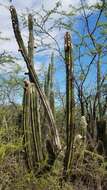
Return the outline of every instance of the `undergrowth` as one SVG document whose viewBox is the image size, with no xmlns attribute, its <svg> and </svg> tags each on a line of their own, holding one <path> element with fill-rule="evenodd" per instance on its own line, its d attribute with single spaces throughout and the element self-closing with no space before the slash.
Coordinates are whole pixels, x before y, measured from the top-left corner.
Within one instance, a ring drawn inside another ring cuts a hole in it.
<svg viewBox="0 0 107 190">
<path fill-rule="evenodd" d="M 88 150 L 87 149 L 82 143 L 76 144 L 74 147 L 74 153 L 72 163 L 72 172 L 69 176 L 69 180 L 65 182 L 66 181 L 62 181 L 63 163 L 64 152 L 59 155 L 59 156 L 54 165 L 54 166 L 50 172 L 46 173 L 40 177 L 36 178 L 33 172 L 34 171 L 28 172 L 24 158 L 23 136 L 19 135 L 18 131 L 18 127 L 11 126 L 6 128 L 1 127 L 0 130 L 0 190 L 61 190 L 59 189 L 66 190 L 101 190 L 106 190 L 107 182 L 107 173 L 106 166 L 107 168 L 107 163 L 104 159 L 104 157 L 99 155 L 94 151 L 92 152 Z"/>
</svg>

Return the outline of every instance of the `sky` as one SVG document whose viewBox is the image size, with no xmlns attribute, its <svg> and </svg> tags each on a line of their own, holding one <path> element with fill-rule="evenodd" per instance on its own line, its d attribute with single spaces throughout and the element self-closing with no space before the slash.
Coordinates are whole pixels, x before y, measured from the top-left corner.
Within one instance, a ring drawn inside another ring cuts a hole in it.
<svg viewBox="0 0 107 190">
<path fill-rule="evenodd" d="M 18 57 L 19 57 L 18 46 L 15 39 L 11 23 L 11 19 L 9 9 L 10 5 L 14 5 L 17 10 L 19 16 L 20 15 L 24 13 L 29 13 L 33 11 L 41 12 L 42 10 L 42 4 L 46 10 L 49 10 L 53 8 L 58 1 L 59 0 L 24 0 L 12 0 L 11 4 L 8 0 L 0 0 L 0 44 L 0 53 L 2 53 L 4 51 L 9 52 L 9 53 Z M 35 67 L 39 74 L 39 72 L 41 63 L 45 64 L 45 65 L 49 63 L 50 55 L 51 54 L 47 51 L 47 53 L 45 57 L 41 57 L 44 53 L 40 56 L 38 53 L 36 56 L 36 63 Z M 69 11 L 70 9 L 70 5 L 75 6 L 73 7 L 78 7 L 80 3 L 80 0 L 61 0 L 61 10 L 65 11 Z M 57 37 L 57 39 L 61 47 L 63 44 L 63 40 L 62 40 L 64 33 L 62 32 L 59 36 L 59 32 L 58 30 L 54 30 L 51 34 L 53 37 Z M 63 76 L 63 72 L 60 70 L 60 72 L 57 72 L 56 78 L 59 83 L 63 82 L 64 78 Z M 18 64 L 23 68 L 24 72 L 26 69 L 24 61 L 21 58 L 18 62 L 17 60 Z M 4 73 L 3 69 L 6 71 L 4 72 L 11 70 L 13 68 L 8 66 L 4 69 L 5 68 L 0 67 L 0 73 Z M 86 1 L 89 5 L 93 5 L 98 2 L 100 1 L 98 0 L 86 0 Z M 27 30 L 23 30 L 22 33 L 25 40 L 27 43 L 27 39 L 28 35 Z M 45 41 L 46 43 L 50 42 L 51 39 L 50 38 L 46 38 Z M 7 40 L 4 40 L 4 38 L 7 38 Z M 60 64 L 57 66 L 60 68 Z M 37 42 L 37 38 L 36 36 L 36 40 Z"/>
<path fill-rule="evenodd" d="M 11 4 L 15 6 L 19 14 L 26 12 L 26 8 L 28 12 L 32 9 L 34 10 L 41 11 L 42 3 L 47 10 L 48 10 L 53 7 L 54 7 L 56 2 L 59 2 L 56 0 L 25 0 L 27 1 L 19 0 L 12 0 L 12 4 L 11 2 L 10 4 L 8 0 L 0 0 L 0 30 L 1 34 L 0 37 L 4 38 L 8 38 L 11 39 L 7 41 L 1 40 L 0 41 L 0 51 L 4 50 L 16 53 L 18 48 L 15 40 L 11 24 L 10 13 L 8 9 Z M 80 2 L 79 0 L 61 0 L 62 8 L 62 10 L 69 10 L 69 6 L 70 4 L 76 7 L 77 7 Z M 90 5 L 94 4 L 95 3 L 99 1 L 97 0 L 87 0 Z M 52 34 L 55 35 L 57 34 Z"/>
</svg>

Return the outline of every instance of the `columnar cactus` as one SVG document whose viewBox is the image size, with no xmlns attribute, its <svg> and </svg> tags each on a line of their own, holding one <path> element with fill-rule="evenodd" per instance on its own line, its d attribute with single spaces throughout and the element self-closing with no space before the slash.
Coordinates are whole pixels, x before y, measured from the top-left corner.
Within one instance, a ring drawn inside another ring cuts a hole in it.
<svg viewBox="0 0 107 190">
<path fill-rule="evenodd" d="M 49 102 L 48 99 L 43 91 L 39 82 L 38 77 L 34 68 L 34 64 L 33 63 L 34 59 L 33 53 L 34 55 L 34 47 L 33 26 L 33 20 L 32 15 L 29 15 L 28 18 L 29 39 L 28 44 L 28 50 L 26 47 L 23 40 L 19 26 L 19 23 L 16 10 L 12 5 L 10 9 L 12 24 L 15 37 L 19 47 L 19 50 L 25 61 L 27 66 L 28 72 L 29 77 L 30 81 L 25 82 L 25 88 L 24 97 L 23 108 L 24 106 L 23 112 L 23 116 L 24 136 L 25 146 L 27 158 L 28 166 L 31 169 L 35 169 L 40 164 L 43 159 L 42 150 L 41 133 L 39 117 L 39 112 L 38 108 L 39 106 L 38 101 L 38 97 L 41 101 L 41 103 L 45 111 L 45 116 L 47 119 L 48 124 L 50 131 L 50 139 L 51 139 L 50 143 L 48 143 L 48 148 L 49 150 L 49 145 L 51 146 L 51 151 L 47 153 L 53 155 L 54 155 L 52 159 L 53 159 L 51 163 L 54 163 L 54 161 L 61 148 L 60 140 L 57 128 L 55 124 L 55 121 L 53 113 Z M 50 158 L 48 159 L 49 163 L 50 163 Z"/>
<path fill-rule="evenodd" d="M 70 34 L 67 32 L 65 36 L 65 57 L 66 73 L 66 129 L 67 141 L 67 145 L 65 157 L 64 162 L 64 169 L 65 175 L 69 172 L 67 171 L 71 171 L 72 162 L 73 150 L 74 133 L 74 84 L 73 71 L 73 67 L 72 56 L 71 51 L 72 53 L 71 41 Z"/>
<path fill-rule="evenodd" d="M 34 84 L 28 81 L 25 81 L 24 97 L 23 106 L 23 123 L 24 137 L 24 141 L 26 153 L 27 156 L 26 157 L 29 169 L 37 169 L 42 161 L 43 161 L 42 147 L 41 138 L 41 130 L 40 121 L 39 112 L 38 95 Z"/>
<path fill-rule="evenodd" d="M 44 90 L 47 97 L 49 101 L 51 109 L 52 109 L 53 115 L 55 111 L 54 102 L 54 91 L 53 87 L 54 79 L 54 55 L 52 52 L 51 58 L 51 62 L 48 67 L 48 71 L 45 78 Z"/>
<path fill-rule="evenodd" d="M 12 6 L 11 5 L 10 10 L 12 23 L 13 29 L 15 36 L 17 42 L 19 47 L 19 51 L 20 51 L 26 63 L 29 73 L 29 77 L 31 82 L 33 82 L 40 98 L 44 108 L 49 124 L 51 135 L 53 147 L 55 154 L 57 155 L 60 149 L 61 149 L 61 145 L 59 136 L 57 128 L 55 124 L 55 122 L 53 114 L 48 101 L 40 85 L 37 74 L 36 73 L 34 67 L 32 63 L 32 57 L 31 52 L 32 54 L 32 48 L 33 48 L 31 44 L 34 44 L 29 42 L 29 45 L 28 50 L 26 49 L 21 33 L 19 26 L 19 23 L 17 14 L 16 9 Z M 29 40 L 32 34 L 31 31 L 32 27 L 32 23 L 30 26 L 29 24 Z M 32 16 L 29 16 L 29 20 L 31 17 Z M 30 52 L 30 57 L 29 55 Z"/>
</svg>

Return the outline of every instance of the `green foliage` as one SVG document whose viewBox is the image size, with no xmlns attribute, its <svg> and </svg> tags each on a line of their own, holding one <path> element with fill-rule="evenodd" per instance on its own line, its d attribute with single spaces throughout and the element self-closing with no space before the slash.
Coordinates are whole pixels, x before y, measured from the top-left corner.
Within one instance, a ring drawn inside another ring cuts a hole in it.
<svg viewBox="0 0 107 190">
<path fill-rule="evenodd" d="M 9 155 L 22 150 L 23 146 L 22 144 L 23 138 L 21 137 L 17 137 L 19 136 L 15 134 L 17 134 L 17 129 L 14 127 L 7 127 L 7 129 L 4 125 L 4 127 L 1 127 L 0 130 L 0 162 L 3 162 L 4 158 Z"/>
<path fill-rule="evenodd" d="M 8 55 L 8 54 L 4 52 L 4 54 L 3 52 L 0 56 L 0 65 L 4 65 L 8 63 L 14 63 L 15 59 L 15 58 L 10 55 Z"/>
<path fill-rule="evenodd" d="M 19 139 L 20 141 L 14 144 L 12 143 L 4 144 L 0 144 L 0 161 L 2 162 L 6 155 L 9 154 L 13 153 L 22 149 L 22 146 L 21 139 Z"/>
<path fill-rule="evenodd" d="M 70 184 L 65 184 L 63 188 L 61 188 L 59 182 L 60 176 L 61 164 L 57 164 L 60 162 L 56 162 L 55 166 L 54 166 L 52 171 L 46 174 L 39 178 L 36 178 L 34 173 L 32 172 L 34 171 L 28 172 L 25 161 L 23 156 L 24 152 L 22 140 L 24 138 L 21 138 L 18 132 L 17 127 L 13 126 L 14 127 L 3 128 L 3 125 L 0 129 L 0 188 L 8 190 L 28 190 L 33 188 L 39 190 L 49 189 L 52 190 L 61 190 L 59 189 L 68 190 L 72 190 L 72 188 Z"/>
<path fill-rule="evenodd" d="M 72 166 L 72 170 L 71 179 L 75 187 L 77 183 L 80 183 L 80 189 L 84 189 L 84 186 L 87 190 L 88 188 L 92 189 L 96 189 L 102 185 L 103 187 L 103 182 L 106 176 L 107 176 L 106 165 L 106 161 L 105 161 L 103 156 L 99 155 L 96 151 L 97 150 L 89 151 L 87 148 L 86 143 L 84 143 L 82 139 L 78 141 L 80 142 L 75 142 L 74 147 L 74 154 L 72 160 L 73 165 Z M 74 178 L 75 180 L 72 179 Z M 74 177 L 75 175 L 75 179 Z"/>
</svg>

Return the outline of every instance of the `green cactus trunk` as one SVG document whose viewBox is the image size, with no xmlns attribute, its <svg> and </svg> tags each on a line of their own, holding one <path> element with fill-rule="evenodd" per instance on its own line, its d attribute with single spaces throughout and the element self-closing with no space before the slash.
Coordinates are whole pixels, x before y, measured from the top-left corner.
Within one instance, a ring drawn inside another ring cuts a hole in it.
<svg viewBox="0 0 107 190">
<path fill-rule="evenodd" d="M 41 133 L 40 118 L 39 107 L 39 103 L 38 94 L 32 79 L 31 75 L 29 74 L 30 83 L 29 81 L 25 81 L 24 99 L 23 106 L 23 121 L 24 137 L 27 163 L 30 170 L 38 170 L 41 163 L 43 160 L 41 137 Z M 30 62 L 31 65 L 34 66 L 33 60 L 34 50 L 34 46 L 33 27 L 33 18 L 31 14 L 29 14 L 28 19 L 29 36 L 28 47 L 28 54 Z"/>
<path fill-rule="evenodd" d="M 29 82 L 28 84 L 25 84 L 24 96 L 23 107 L 23 122 L 24 136 L 24 140 L 26 155 L 26 157 L 29 169 L 32 170 L 32 169 L 35 170 L 35 169 L 37 170 L 41 164 L 41 163 L 43 160 L 42 148 L 41 137 L 41 128 L 40 123 L 39 110 L 38 95 L 34 84 Z"/>
<path fill-rule="evenodd" d="M 47 98 L 50 105 L 50 107 L 54 116 L 55 119 L 55 108 L 54 93 L 53 85 L 54 83 L 54 56 L 52 52 L 51 61 L 51 62 L 48 67 L 48 70 L 45 76 L 44 87 L 44 92 Z M 43 130 L 44 132 L 43 133 L 45 137 L 46 137 L 48 133 L 47 131 L 49 128 L 49 132 L 51 136 L 51 130 L 50 132 L 49 123 L 48 125 L 47 120 L 45 116 L 45 112 L 44 111 L 43 121 L 43 125 L 42 125 L 44 129 Z"/>
<path fill-rule="evenodd" d="M 73 151 L 74 131 L 75 133 L 74 128 L 74 86 L 73 69 L 73 65 L 71 51 L 71 43 L 70 34 L 67 32 L 65 36 L 65 56 L 66 72 L 66 133 L 67 139 L 66 144 L 67 144 L 65 156 L 64 163 L 64 176 L 68 176 L 66 175 L 70 173 L 68 172 L 71 172 L 72 163 Z"/>
<path fill-rule="evenodd" d="M 51 63 L 49 64 L 48 71 L 45 77 L 45 79 L 44 90 L 50 104 L 51 109 L 53 113 L 54 116 L 55 114 L 55 109 L 54 94 L 54 88 L 53 90 L 54 86 L 54 55 L 52 52 L 51 59 Z"/>
<path fill-rule="evenodd" d="M 54 82 L 54 56 L 52 52 L 51 61 L 51 62 L 48 67 L 48 70 L 45 76 L 44 87 L 44 91 L 47 98 L 49 102 L 50 106 L 51 109 L 54 116 L 55 118 L 55 108 L 54 93 L 54 88 L 53 90 Z M 46 144 L 46 150 L 48 153 L 48 157 L 47 164 L 49 168 L 48 169 L 50 168 L 51 170 L 52 164 L 53 166 L 55 160 L 55 156 L 52 145 L 52 139 L 51 141 L 52 137 L 50 140 L 51 134 L 51 133 L 49 125 L 47 122 L 46 115 L 45 117 L 45 113 L 44 111 L 42 130 L 43 128 L 43 138 L 47 141 L 45 142 Z"/>
<path fill-rule="evenodd" d="M 17 42 L 19 47 L 19 51 L 20 51 L 26 63 L 28 71 L 29 71 L 29 77 L 31 82 L 34 82 L 35 86 L 40 98 L 45 111 L 46 115 L 49 125 L 51 133 L 52 142 L 54 151 L 57 156 L 58 153 L 61 149 L 61 145 L 59 135 L 55 122 L 53 114 L 46 96 L 45 95 L 42 89 L 38 79 L 37 73 L 35 71 L 34 67 L 32 63 L 32 57 L 31 52 L 32 54 L 33 50 L 34 47 L 29 42 L 28 52 L 27 50 L 24 43 L 22 36 L 20 31 L 18 18 L 16 10 L 13 6 L 10 6 L 10 10 L 12 23 L 13 29 L 15 36 Z M 30 25 L 29 28 L 29 40 L 31 35 L 32 35 L 31 28 L 32 25 Z M 29 19 L 31 18 L 30 16 Z M 30 52 L 30 57 L 29 55 Z"/>
</svg>

